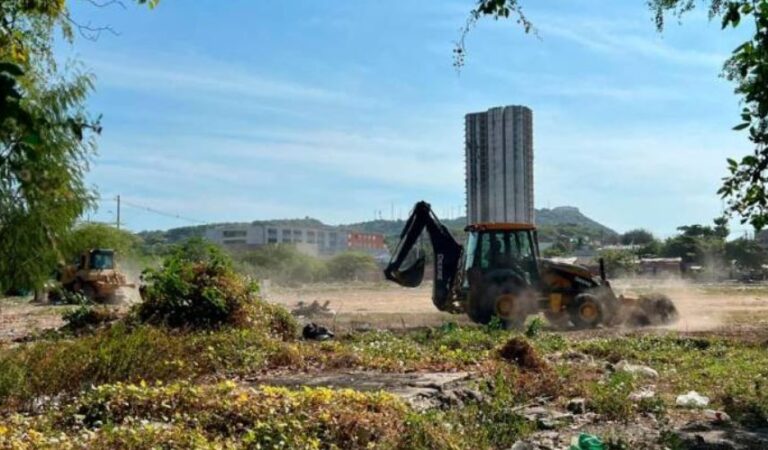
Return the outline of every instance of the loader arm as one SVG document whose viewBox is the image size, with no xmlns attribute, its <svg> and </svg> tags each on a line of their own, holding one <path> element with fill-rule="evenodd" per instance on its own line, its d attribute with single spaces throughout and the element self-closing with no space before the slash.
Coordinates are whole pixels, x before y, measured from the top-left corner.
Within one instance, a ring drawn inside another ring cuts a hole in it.
<svg viewBox="0 0 768 450">
<path fill-rule="evenodd" d="M 400 240 L 392 257 L 384 272 L 386 278 L 402 286 L 409 287 L 419 286 L 423 280 L 425 264 L 425 259 L 423 255 L 417 258 L 415 262 L 403 267 L 407 257 L 415 245 L 422 232 L 426 229 L 434 252 L 434 265 L 433 302 L 440 311 L 452 310 L 452 293 L 454 281 L 458 272 L 460 259 L 462 252 L 462 247 L 453 237 L 448 230 L 435 215 L 428 203 L 421 201 L 415 205 L 400 236 Z"/>
</svg>

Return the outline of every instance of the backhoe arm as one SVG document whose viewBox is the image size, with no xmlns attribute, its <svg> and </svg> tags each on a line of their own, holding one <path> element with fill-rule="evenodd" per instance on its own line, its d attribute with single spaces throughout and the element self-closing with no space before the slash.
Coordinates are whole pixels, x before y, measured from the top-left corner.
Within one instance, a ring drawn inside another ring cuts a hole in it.
<svg viewBox="0 0 768 450">
<path fill-rule="evenodd" d="M 453 237 L 448 230 L 435 215 L 428 203 L 421 201 L 415 205 L 400 236 L 400 240 L 392 257 L 384 272 L 386 278 L 406 287 L 415 287 L 420 285 L 424 275 L 425 257 L 422 255 L 406 267 L 402 267 L 409 253 L 413 248 L 422 232 L 426 229 L 431 242 L 434 254 L 434 269 L 433 302 L 440 311 L 450 310 L 452 306 L 451 292 L 459 267 L 459 262 L 463 248 Z"/>
</svg>

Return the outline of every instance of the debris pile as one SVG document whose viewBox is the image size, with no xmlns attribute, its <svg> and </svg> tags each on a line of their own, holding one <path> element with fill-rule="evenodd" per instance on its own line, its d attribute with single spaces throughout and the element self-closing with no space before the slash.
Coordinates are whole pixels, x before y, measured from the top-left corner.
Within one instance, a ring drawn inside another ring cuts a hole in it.
<svg viewBox="0 0 768 450">
<path fill-rule="evenodd" d="M 291 312 L 292 316 L 299 317 L 313 318 L 318 317 L 332 317 L 336 315 L 335 311 L 329 308 L 330 300 L 321 305 L 318 301 L 314 300 L 311 304 L 307 304 L 303 301 L 299 301 L 296 306 Z"/>
<path fill-rule="evenodd" d="M 499 356 L 503 359 L 517 365 L 520 369 L 538 371 L 547 367 L 546 363 L 540 358 L 534 349 L 527 340 L 519 337 L 512 337 L 503 347 L 499 349 Z"/>
</svg>

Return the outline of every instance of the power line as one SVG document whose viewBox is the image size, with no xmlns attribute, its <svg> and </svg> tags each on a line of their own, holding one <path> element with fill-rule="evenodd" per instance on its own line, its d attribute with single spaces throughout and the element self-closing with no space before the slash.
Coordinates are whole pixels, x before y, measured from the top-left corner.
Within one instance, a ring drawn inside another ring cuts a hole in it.
<svg viewBox="0 0 768 450">
<path fill-rule="evenodd" d="M 192 223 L 201 224 L 207 224 L 207 221 L 200 220 L 188 217 L 172 212 L 164 211 L 144 205 L 139 204 L 127 201 L 123 198 L 120 199 L 121 204 L 127 206 L 149 212 L 166 217 L 177 219 L 185 221 Z M 99 200 L 106 201 L 114 201 L 118 197 L 105 198 L 103 197 Z"/>
</svg>

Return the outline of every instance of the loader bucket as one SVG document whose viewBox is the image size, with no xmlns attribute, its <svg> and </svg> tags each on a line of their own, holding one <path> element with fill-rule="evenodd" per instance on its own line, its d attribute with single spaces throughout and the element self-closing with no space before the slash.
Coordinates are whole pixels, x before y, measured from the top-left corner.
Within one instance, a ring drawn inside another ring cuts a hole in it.
<svg viewBox="0 0 768 450">
<path fill-rule="evenodd" d="M 411 265 L 400 270 L 385 271 L 385 274 L 388 279 L 395 282 L 400 285 L 406 287 L 416 287 L 420 285 L 424 277 L 425 265 L 425 257 L 420 255 Z"/>
<path fill-rule="evenodd" d="M 636 299 L 622 299 L 626 310 L 624 323 L 631 326 L 654 326 L 670 324 L 676 322 L 679 317 L 678 311 L 673 302 L 666 295 L 660 294 L 654 294 L 650 295 L 643 295 Z"/>
</svg>

